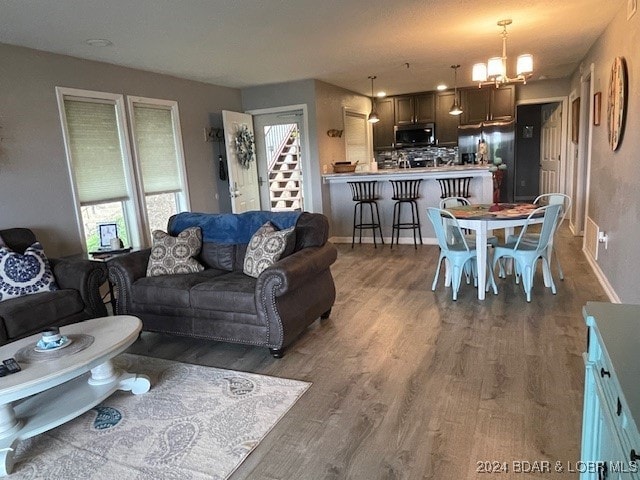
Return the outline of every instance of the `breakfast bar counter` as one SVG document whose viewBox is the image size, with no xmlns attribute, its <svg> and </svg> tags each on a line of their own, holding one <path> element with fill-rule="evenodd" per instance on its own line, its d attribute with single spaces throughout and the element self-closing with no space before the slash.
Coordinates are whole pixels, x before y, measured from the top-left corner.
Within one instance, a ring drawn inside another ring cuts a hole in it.
<svg viewBox="0 0 640 480">
<path fill-rule="evenodd" d="M 385 243 L 390 243 L 393 212 L 392 187 L 388 180 L 422 179 L 418 205 L 423 241 L 428 244 L 436 244 L 435 235 L 426 215 L 426 207 L 438 207 L 441 195 L 438 179 L 451 178 L 471 177 L 469 191 L 471 203 L 492 203 L 493 187 L 492 175 L 487 166 L 473 165 L 456 165 L 452 166 L 388 169 L 373 171 L 361 171 L 350 173 L 332 173 L 322 175 L 323 182 L 326 186 L 325 195 L 329 197 L 325 205 L 330 205 L 330 211 L 325 211 L 331 222 L 331 241 L 338 243 L 350 243 L 352 238 L 354 206 L 350 187 L 346 182 L 361 181 L 378 181 L 378 205 Z M 401 232 L 400 243 L 413 243 L 412 231 Z M 373 238 L 371 231 L 363 231 L 363 243 L 373 243 Z M 368 219 L 368 208 L 364 214 Z"/>
</svg>

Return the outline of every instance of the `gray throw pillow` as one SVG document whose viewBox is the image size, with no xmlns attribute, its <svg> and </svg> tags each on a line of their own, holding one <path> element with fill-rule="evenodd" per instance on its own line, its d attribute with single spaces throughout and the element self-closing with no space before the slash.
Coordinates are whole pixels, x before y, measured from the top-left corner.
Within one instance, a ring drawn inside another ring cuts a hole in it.
<svg viewBox="0 0 640 480">
<path fill-rule="evenodd" d="M 174 237 L 163 231 L 157 230 L 152 233 L 153 240 L 153 244 L 147 268 L 147 276 L 158 276 L 172 274 L 182 274 L 199 272 L 205 269 L 194 257 L 198 255 L 202 246 L 202 236 L 200 227 L 192 227 L 184 230 Z"/>
<path fill-rule="evenodd" d="M 271 222 L 267 222 L 254 233 L 247 248 L 244 261 L 243 270 L 245 274 L 256 278 L 267 268 L 279 260 L 283 255 L 288 243 L 288 238 L 294 233 L 294 226 L 288 229 L 277 231 Z"/>
</svg>

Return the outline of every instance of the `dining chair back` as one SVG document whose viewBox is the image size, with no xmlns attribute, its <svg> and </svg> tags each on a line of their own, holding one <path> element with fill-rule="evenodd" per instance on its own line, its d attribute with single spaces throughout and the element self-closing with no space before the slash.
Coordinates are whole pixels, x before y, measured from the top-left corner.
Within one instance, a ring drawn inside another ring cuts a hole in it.
<svg viewBox="0 0 640 480">
<path fill-rule="evenodd" d="M 560 204 L 562 207 L 558 223 L 558 227 L 562 224 L 567 214 L 570 210 L 572 202 L 570 197 L 568 195 L 561 193 L 549 193 L 540 195 L 532 202 L 537 205 L 547 205 Z M 549 248 L 549 257 L 554 256 L 557 264 L 559 278 L 564 281 L 564 276 L 558 255 L 553 246 L 555 235 L 553 236 Z M 531 243 L 538 242 L 539 234 L 535 233 L 527 233 L 523 240 Z M 514 240 L 517 237 L 513 236 L 506 241 Z M 558 228 L 554 231 L 557 232 Z"/>
<path fill-rule="evenodd" d="M 465 206 L 470 205 L 470 201 L 467 198 L 458 196 L 450 196 L 452 197 L 447 197 L 440 200 L 439 205 L 441 209 L 453 208 L 459 206 Z M 475 243 L 475 233 L 473 233 L 471 229 L 463 228 L 461 230 L 466 238 L 468 243 L 473 242 Z M 498 238 L 493 235 L 489 235 L 487 239 L 487 243 L 493 247 L 498 244 Z M 446 229 L 450 230 L 449 234 L 454 234 L 455 230 Z"/>
<path fill-rule="evenodd" d="M 477 271 L 475 264 L 476 260 L 476 253 L 475 246 L 468 243 L 460 227 L 456 218 L 447 210 L 430 207 L 427 210 L 427 215 L 433 226 L 440 250 L 437 268 L 432 285 L 432 291 L 435 291 L 439 276 L 441 265 L 444 259 L 447 261 L 450 274 L 453 300 L 457 300 L 457 297 L 463 272 L 466 271 L 475 276 Z M 453 230 L 453 234 L 449 233 Z"/>
<path fill-rule="evenodd" d="M 509 257 L 514 259 L 517 279 L 520 275 L 527 298 L 527 302 L 531 302 L 531 293 L 537 260 L 541 259 L 548 275 L 552 293 L 556 295 L 556 289 L 550 274 L 549 261 L 550 251 L 549 247 L 558 224 L 562 209 L 562 204 L 553 204 L 537 208 L 530 213 L 520 233 L 516 238 L 510 237 L 505 245 L 499 245 L 494 249 L 493 268 L 502 258 Z M 537 217 L 542 214 L 544 215 L 541 231 L 534 242 L 527 238 L 527 232 L 532 218 Z"/>
</svg>

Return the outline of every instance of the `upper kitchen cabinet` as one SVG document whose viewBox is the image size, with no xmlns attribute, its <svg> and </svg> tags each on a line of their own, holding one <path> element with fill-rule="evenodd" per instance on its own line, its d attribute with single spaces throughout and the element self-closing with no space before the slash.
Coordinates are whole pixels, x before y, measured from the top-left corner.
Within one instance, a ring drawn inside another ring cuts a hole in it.
<svg viewBox="0 0 640 480">
<path fill-rule="evenodd" d="M 463 89 L 461 92 L 461 99 L 463 112 L 461 116 L 461 124 L 471 124 L 494 120 L 513 120 L 515 112 L 515 85 L 506 85 L 499 88 L 492 87 Z"/>
<path fill-rule="evenodd" d="M 373 145 L 374 149 L 389 149 L 393 148 L 394 138 L 394 102 L 392 98 L 384 98 L 382 99 L 376 99 L 376 108 L 380 121 L 374 124 L 373 125 Z"/>
<path fill-rule="evenodd" d="M 395 125 L 399 126 L 406 125 L 424 123 L 432 123 L 435 119 L 435 94 L 432 92 L 413 95 L 406 95 L 394 97 L 395 117 Z"/>
<path fill-rule="evenodd" d="M 454 101 L 454 91 L 447 91 L 445 92 L 439 92 L 436 96 L 435 127 L 435 135 L 438 145 L 445 146 L 455 146 L 458 142 L 458 128 L 460 121 L 460 116 L 450 115 L 449 112 Z"/>
</svg>

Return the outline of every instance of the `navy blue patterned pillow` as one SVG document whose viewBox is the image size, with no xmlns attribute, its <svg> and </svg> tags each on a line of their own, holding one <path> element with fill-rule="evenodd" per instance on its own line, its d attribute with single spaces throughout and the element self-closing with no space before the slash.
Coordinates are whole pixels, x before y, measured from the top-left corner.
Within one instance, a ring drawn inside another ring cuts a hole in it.
<svg viewBox="0 0 640 480">
<path fill-rule="evenodd" d="M 0 301 L 40 292 L 57 290 L 58 288 L 52 273 L 48 260 L 40 243 L 36 242 L 25 250 L 24 254 L 17 253 L 5 246 L 0 247 Z"/>
</svg>

